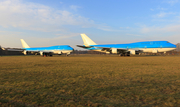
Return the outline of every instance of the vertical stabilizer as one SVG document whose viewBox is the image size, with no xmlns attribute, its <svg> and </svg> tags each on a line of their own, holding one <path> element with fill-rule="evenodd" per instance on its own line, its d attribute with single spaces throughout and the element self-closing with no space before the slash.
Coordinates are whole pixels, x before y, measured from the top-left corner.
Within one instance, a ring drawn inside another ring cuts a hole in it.
<svg viewBox="0 0 180 107">
<path fill-rule="evenodd" d="M 98 45 L 93 41 L 85 34 L 81 34 L 81 36 L 83 40 L 85 46 L 94 45 Z"/>
<path fill-rule="evenodd" d="M 27 44 L 23 39 L 21 39 L 22 47 L 25 48 L 30 48 Z"/>
</svg>

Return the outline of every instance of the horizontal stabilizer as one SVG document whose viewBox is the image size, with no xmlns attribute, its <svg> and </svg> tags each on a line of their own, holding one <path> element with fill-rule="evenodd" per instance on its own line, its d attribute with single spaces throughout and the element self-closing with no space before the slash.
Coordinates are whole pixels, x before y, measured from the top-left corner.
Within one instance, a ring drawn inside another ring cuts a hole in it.
<svg viewBox="0 0 180 107">
<path fill-rule="evenodd" d="M 7 50 L 4 48 L 2 48 L 2 50 Z"/>
</svg>

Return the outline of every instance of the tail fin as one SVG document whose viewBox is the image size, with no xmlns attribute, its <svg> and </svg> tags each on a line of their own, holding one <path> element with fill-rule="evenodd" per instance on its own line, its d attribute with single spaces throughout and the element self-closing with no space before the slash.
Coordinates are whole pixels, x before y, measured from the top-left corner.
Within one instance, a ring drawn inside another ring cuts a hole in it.
<svg viewBox="0 0 180 107">
<path fill-rule="evenodd" d="M 93 41 L 85 34 L 81 34 L 81 36 L 83 40 L 85 46 L 94 45 L 98 45 Z"/>
<path fill-rule="evenodd" d="M 27 44 L 22 38 L 21 41 L 23 48 L 30 48 Z"/>
</svg>

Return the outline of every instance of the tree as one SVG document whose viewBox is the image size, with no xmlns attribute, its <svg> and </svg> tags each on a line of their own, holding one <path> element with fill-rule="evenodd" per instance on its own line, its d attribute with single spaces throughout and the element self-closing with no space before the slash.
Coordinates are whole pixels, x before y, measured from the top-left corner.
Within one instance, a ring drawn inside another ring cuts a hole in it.
<svg viewBox="0 0 180 107">
<path fill-rule="evenodd" d="M 2 49 L 0 45 L 0 54 L 2 58 Z"/>
<path fill-rule="evenodd" d="M 180 50 L 180 43 L 176 44 L 176 51 L 179 52 Z"/>
</svg>

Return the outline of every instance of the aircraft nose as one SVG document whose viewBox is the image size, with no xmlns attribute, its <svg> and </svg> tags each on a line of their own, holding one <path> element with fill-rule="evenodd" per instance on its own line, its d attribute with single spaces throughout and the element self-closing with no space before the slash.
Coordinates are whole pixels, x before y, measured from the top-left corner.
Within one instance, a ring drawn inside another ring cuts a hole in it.
<svg viewBox="0 0 180 107">
<path fill-rule="evenodd" d="M 176 45 L 172 44 L 173 47 L 176 48 Z"/>
<path fill-rule="evenodd" d="M 176 45 L 173 46 L 176 48 Z"/>
<path fill-rule="evenodd" d="M 71 50 L 74 51 L 74 50 L 71 46 Z"/>
</svg>

